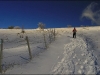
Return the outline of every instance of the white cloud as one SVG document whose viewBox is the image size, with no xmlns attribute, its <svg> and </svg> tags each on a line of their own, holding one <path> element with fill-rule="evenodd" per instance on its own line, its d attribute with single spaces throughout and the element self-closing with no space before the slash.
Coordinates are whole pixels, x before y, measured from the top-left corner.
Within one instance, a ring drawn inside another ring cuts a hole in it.
<svg viewBox="0 0 100 75">
<path fill-rule="evenodd" d="M 91 20 L 91 23 L 97 23 L 95 24 L 100 25 L 100 10 L 95 10 L 95 9 L 98 4 L 93 2 L 89 5 L 83 10 L 81 18 L 85 17 Z"/>
</svg>

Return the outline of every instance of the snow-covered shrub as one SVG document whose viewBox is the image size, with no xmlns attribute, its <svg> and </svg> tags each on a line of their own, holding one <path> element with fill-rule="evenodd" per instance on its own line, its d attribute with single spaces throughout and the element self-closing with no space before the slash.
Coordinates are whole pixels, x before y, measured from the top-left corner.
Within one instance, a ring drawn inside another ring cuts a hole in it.
<svg viewBox="0 0 100 75">
<path fill-rule="evenodd" d="M 22 29 L 18 26 L 16 26 L 12 29 Z"/>
</svg>

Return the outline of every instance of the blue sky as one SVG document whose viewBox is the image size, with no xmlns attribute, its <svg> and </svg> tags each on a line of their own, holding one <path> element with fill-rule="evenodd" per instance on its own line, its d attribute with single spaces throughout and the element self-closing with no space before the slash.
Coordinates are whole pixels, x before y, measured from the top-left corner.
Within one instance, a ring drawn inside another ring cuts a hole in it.
<svg viewBox="0 0 100 75">
<path fill-rule="evenodd" d="M 100 9 L 99 8 L 100 8 L 100 2 L 99 1 L 98 2 L 95 2 L 95 1 L 0 1 L 0 28 L 8 28 L 8 26 L 20 26 L 21 27 L 24 26 L 24 28 L 29 28 L 32 29 L 32 28 L 37 28 L 38 27 L 38 24 L 39 22 L 43 22 L 46 25 L 46 28 L 61 28 L 61 27 L 67 27 L 67 25 L 72 25 L 73 27 L 80 26 L 80 25 L 98 25 L 97 20 L 99 22 L 99 16 L 98 16 L 98 18 L 95 18 L 95 16 L 97 17 L 97 15 L 100 15 L 99 13 L 94 13 L 94 11 L 96 12 L 96 11 L 99 11 Z M 92 10 L 92 7 L 95 7 L 96 10 Z M 97 6 L 94 6 L 94 4 L 96 4 L 96 3 L 98 4 Z M 88 8 L 89 7 L 89 4 L 91 6 L 90 9 Z M 89 13 L 91 13 L 91 15 Z M 93 14 L 95 14 L 95 16 Z M 96 15 L 96 14 L 98 14 Z M 88 14 L 88 15 L 87 14 Z"/>
</svg>

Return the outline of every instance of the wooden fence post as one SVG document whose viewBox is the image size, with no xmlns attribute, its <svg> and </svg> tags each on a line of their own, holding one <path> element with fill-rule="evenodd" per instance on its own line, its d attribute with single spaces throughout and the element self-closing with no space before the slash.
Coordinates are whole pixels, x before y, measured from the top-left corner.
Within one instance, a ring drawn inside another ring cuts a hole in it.
<svg viewBox="0 0 100 75">
<path fill-rule="evenodd" d="M 44 39 L 45 47 L 47 48 L 46 38 L 45 37 L 45 33 L 43 33 Z"/>
<path fill-rule="evenodd" d="M 2 61 L 3 55 L 2 57 L 3 53 L 3 39 L 1 39 L 0 42 L 1 49 L 0 52 L 0 73 L 2 73 Z"/>
<path fill-rule="evenodd" d="M 49 32 L 49 40 L 51 44 L 51 34 Z"/>
<path fill-rule="evenodd" d="M 26 36 L 26 39 L 28 47 L 30 59 L 32 59 L 32 56 L 29 43 L 28 36 Z"/>
<path fill-rule="evenodd" d="M 51 29 L 51 36 L 53 42 L 53 29 Z"/>
<path fill-rule="evenodd" d="M 54 30 L 54 41 L 55 39 L 55 28 Z"/>
<path fill-rule="evenodd" d="M 51 29 L 48 30 L 49 38 L 50 44 L 51 42 Z"/>
</svg>

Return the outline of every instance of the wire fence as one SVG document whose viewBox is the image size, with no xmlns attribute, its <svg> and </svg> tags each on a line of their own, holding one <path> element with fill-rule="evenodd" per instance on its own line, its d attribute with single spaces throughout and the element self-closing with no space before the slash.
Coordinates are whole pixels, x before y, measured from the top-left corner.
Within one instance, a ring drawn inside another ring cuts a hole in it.
<svg viewBox="0 0 100 75">
<path fill-rule="evenodd" d="M 50 43 L 51 43 L 55 40 L 56 34 L 56 33 L 55 29 L 47 29 L 45 30 L 35 31 L 35 34 L 33 30 L 33 34 L 32 32 L 23 34 L 21 33 L 13 34 L 13 36 L 10 34 L 9 36 L 7 35 L 2 36 L 3 40 L 3 42 L 1 44 L 1 51 L 3 52 L 0 52 L 1 53 L 0 60 L 0 66 L 1 64 L 0 69 L 0 73 L 3 73 L 8 69 L 15 66 L 16 65 L 20 65 L 28 63 L 32 58 L 36 56 L 41 52 L 42 52 L 48 48 Z M 21 36 L 23 37 L 20 37 Z"/>
</svg>

